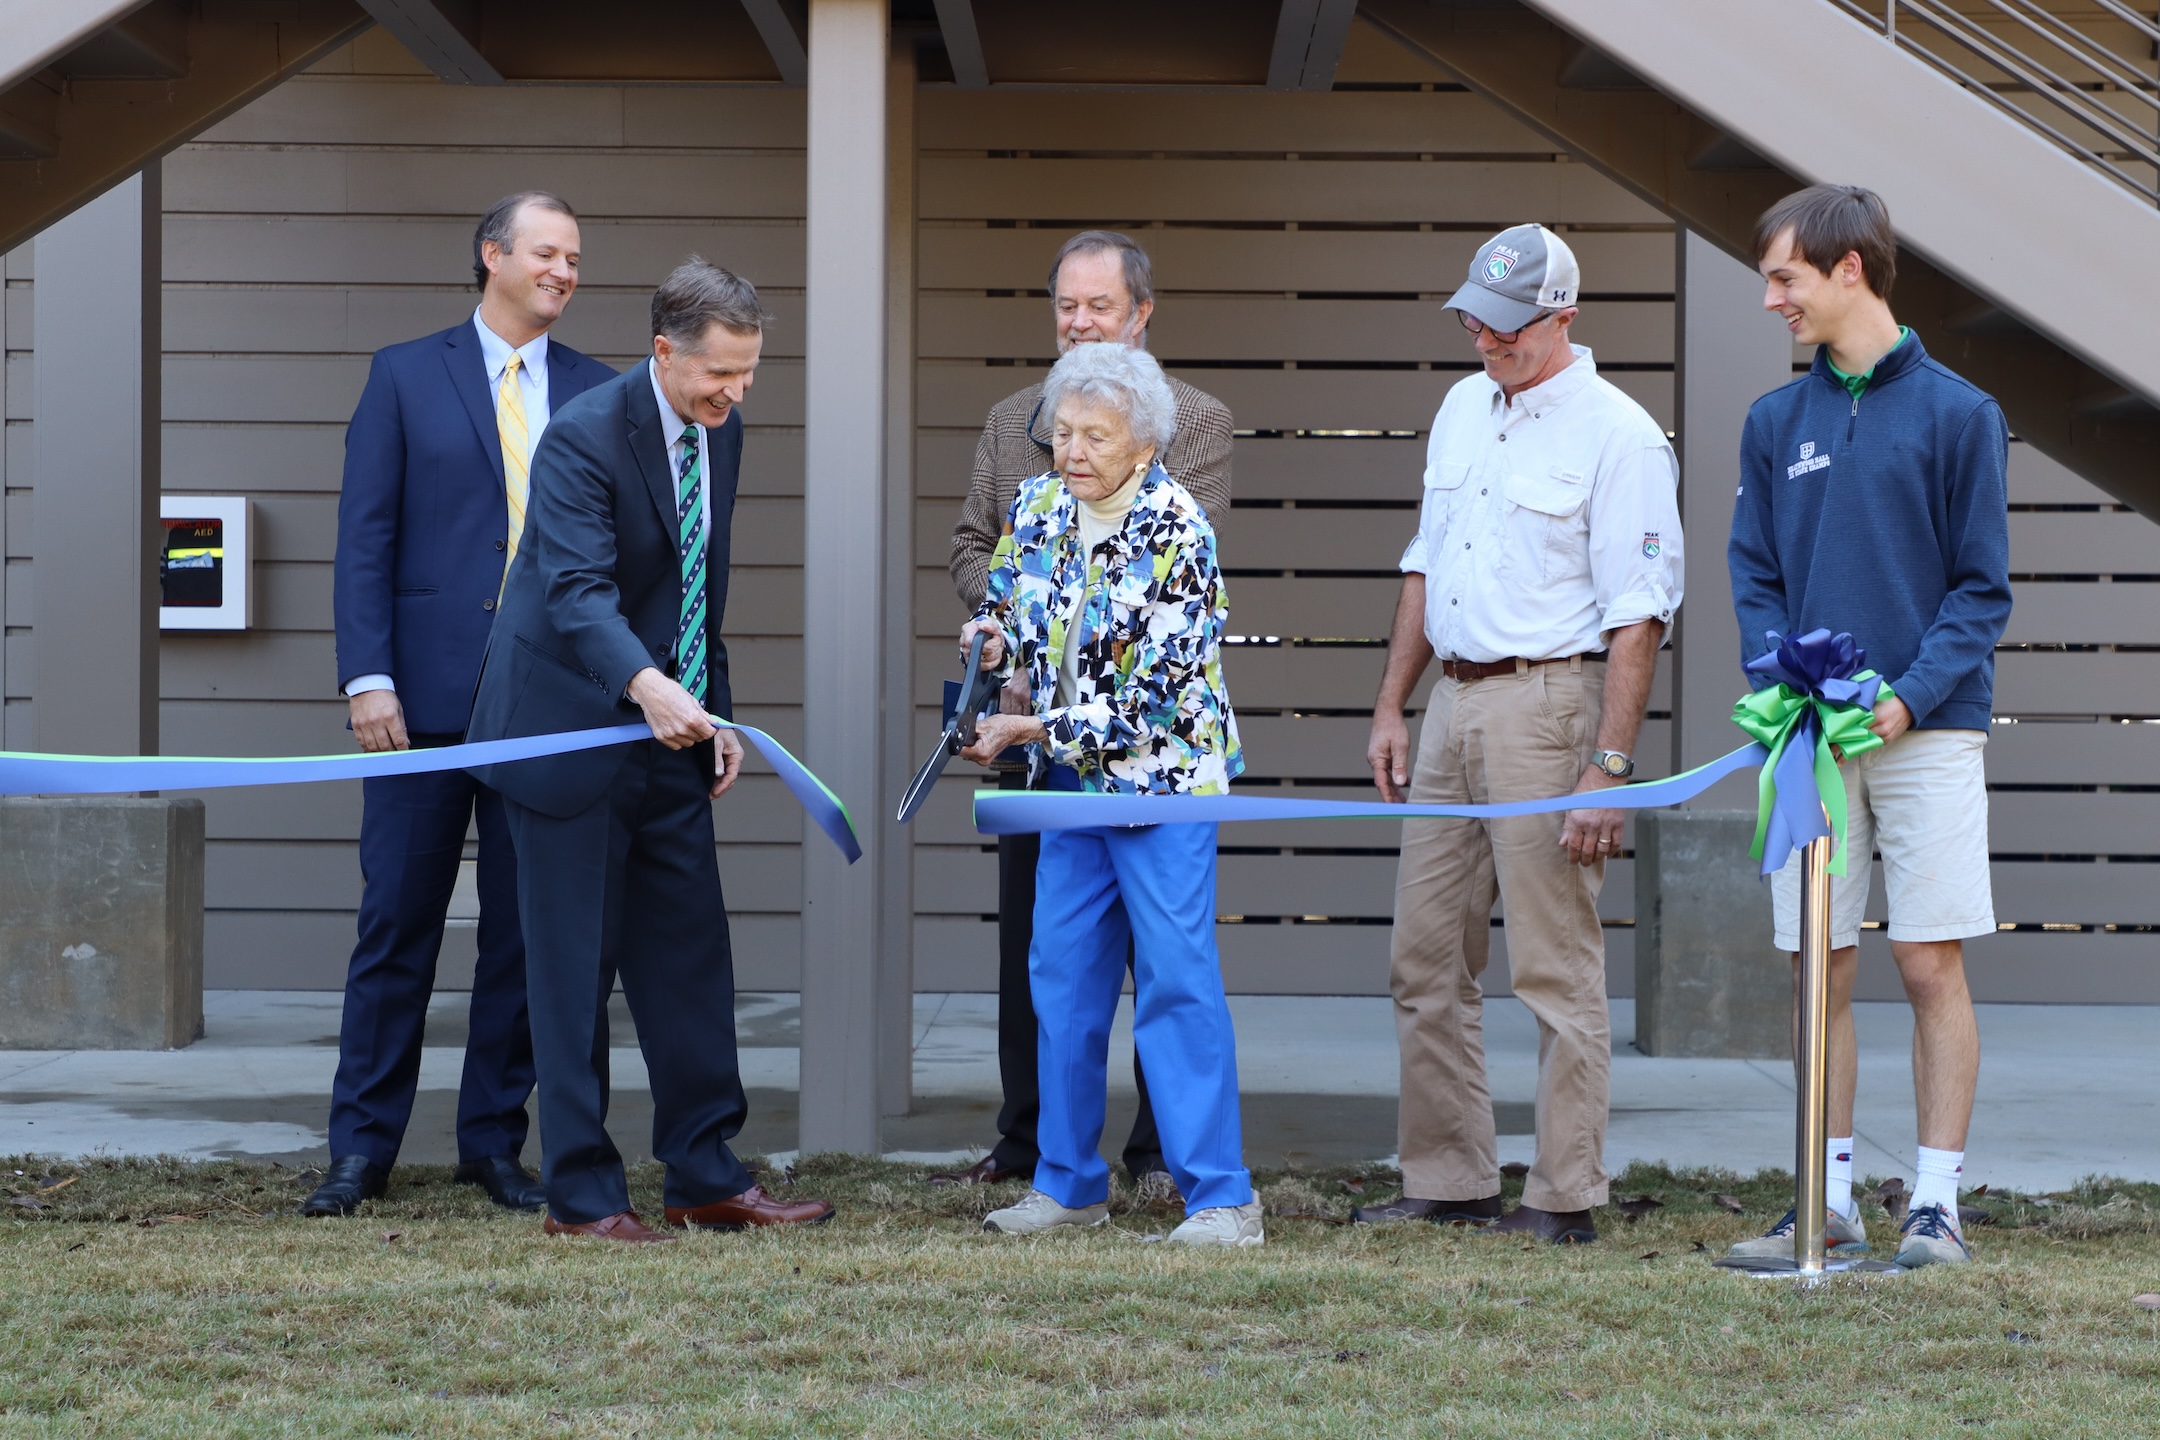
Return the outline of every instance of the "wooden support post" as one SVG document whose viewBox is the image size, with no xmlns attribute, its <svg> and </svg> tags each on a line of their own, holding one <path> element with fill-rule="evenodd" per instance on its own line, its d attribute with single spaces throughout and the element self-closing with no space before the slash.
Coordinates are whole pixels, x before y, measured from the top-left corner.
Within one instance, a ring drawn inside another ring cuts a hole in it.
<svg viewBox="0 0 2160 1440">
<path fill-rule="evenodd" d="M 1747 411 L 1758 397 L 1792 379 L 1792 343 L 1782 323 L 1762 309 L 1763 283 L 1753 270 L 1692 231 L 1677 231 L 1676 278 L 1676 421 L 1686 559 L 1685 593 L 1673 636 L 1673 771 L 1703 764 L 1731 750 L 1745 738 L 1730 722 L 1733 702 L 1746 691 L 1741 652 L 1760 653 L 1763 637 L 1740 637 L 1725 558 L 1737 486 L 1740 438 Z M 1755 777 L 1750 772 L 1721 782 L 1689 804 L 1691 809 L 1754 809 Z"/>
<path fill-rule="evenodd" d="M 892 44 L 887 97 L 887 311 L 884 629 L 884 700 L 882 724 L 882 773 L 893 780 L 909 776 L 915 763 L 913 725 L 914 558 L 913 554 L 915 414 L 914 394 L 917 245 L 916 125 L 917 63 L 914 39 L 906 36 Z M 906 1115 L 912 1104 L 913 990 L 913 836 L 910 828 L 891 823 L 892 806 L 881 797 L 868 818 L 878 825 L 882 861 L 877 956 L 879 992 L 879 1091 L 882 1115 Z"/>
<path fill-rule="evenodd" d="M 40 233 L 35 240 L 34 560 L 36 677 L 34 699 L 37 749 L 56 752 L 122 755 L 157 754 L 159 682 L 158 580 L 161 398 L 161 183 L 154 164 Z"/>
<path fill-rule="evenodd" d="M 876 1153 L 880 1147 L 878 931 L 892 794 L 881 765 L 886 691 L 887 452 L 887 88 L 889 24 L 886 0 L 812 0 L 809 15 L 805 507 L 806 513 L 804 683 L 806 759 L 848 806 L 865 842 L 862 860 L 850 867 L 815 828 L 805 824 L 799 1143 L 804 1152 Z"/>
</svg>

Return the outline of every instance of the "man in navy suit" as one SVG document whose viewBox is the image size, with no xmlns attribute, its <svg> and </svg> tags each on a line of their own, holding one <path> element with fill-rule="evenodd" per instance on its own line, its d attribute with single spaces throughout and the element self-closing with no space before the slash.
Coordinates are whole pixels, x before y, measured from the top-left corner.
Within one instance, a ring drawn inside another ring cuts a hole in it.
<svg viewBox="0 0 2160 1440">
<path fill-rule="evenodd" d="M 609 1097 L 607 1000 L 619 977 L 634 1018 L 654 1100 L 653 1154 L 667 1166 L 664 1207 L 669 1224 L 721 1229 L 823 1222 L 833 1213 L 826 1202 L 767 1197 L 729 1147 L 748 1109 L 737 1066 L 731 943 L 716 859 L 711 802 L 728 792 L 742 769 L 742 742 L 706 717 L 733 713 L 722 625 L 743 425 L 735 410 L 753 381 L 767 319 L 747 281 L 696 258 L 670 274 L 652 299 L 653 358 L 560 410 L 533 460 L 532 507 L 483 667 L 468 737 L 477 741 L 645 722 L 650 740 L 481 769 L 481 778 L 501 793 L 516 850 L 538 1080 L 548 1232 L 638 1243 L 670 1240 L 631 1210 L 621 1156 L 605 1128 Z"/>
<path fill-rule="evenodd" d="M 448 745 L 461 740 L 508 561 L 520 548 L 531 449 L 561 405 L 615 373 L 547 336 L 576 288 L 581 241 L 574 212 L 555 195 L 526 191 L 500 200 L 481 220 L 474 237 L 474 271 L 482 299 L 472 317 L 445 331 L 379 351 L 348 431 L 335 576 L 337 663 L 355 734 L 365 751 Z M 459 1181 L 482 1185 L 497 1204 L 531 1210 L 545 1198 L 520 1161 L 534 1074 L 513 858 L 500 800 L 464 772 L 366 779 L 360 851 L 364 888 L 347 983 L 329 1130 L 332 1165 L 302 1213 L 340 1216 L 383 1193 L 415 1100 L 426 1017 L 447 912 L 469 823 L 478 820 L 479 943 L 458 1112 Z"/>
</svg>

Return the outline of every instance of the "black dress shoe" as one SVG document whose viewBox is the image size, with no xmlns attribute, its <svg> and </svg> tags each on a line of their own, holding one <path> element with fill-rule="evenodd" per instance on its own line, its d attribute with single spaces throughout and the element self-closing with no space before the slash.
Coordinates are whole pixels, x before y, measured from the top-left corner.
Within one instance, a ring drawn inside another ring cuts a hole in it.
<svg viewBox="0 0 2160 1440">
<path fill-rule="evenodd" d="M 333 1161 L 318 1186 L 301 1205 L 299 1214 L 311 1217 L 350 1216 L 364 1200 L 381 1198 L 387 1191 L 388 1168 L 377 1165 L 360 1156 L 346 1156 Z"/>
<path fill-rule="evenodd" d="M 480 1185 L 495 1204 L 518 1211 L 538 1211 L 546 1205 L 545 1187 L 511 1156 L 495 1155 L 478 1160 L 460 1163 L 453 1172 L 454 1183 Z"/>
<path fill-rule="evenodd" d="M 1383 1224 L 1422 1219 L 1437 1224 L 1489 1225 L 1501 1218 L 1503 1204 L 1498 1196 L 1466 1201 L 1447 1201 L 1404 1197 L 1387 1204 L 1353 1208 L 1351 1222 L 1362 1224 Z"/>
<path fill-rule="evenodd" d="M 1596 1242 L 1597 1236 L 1590 1210 L 1549 1212 L 1522 1205 L 1486 1231 L 1486 1235 L 1525 1235 L 1554 1244 L 1586 1244 Z"/>
</svg>

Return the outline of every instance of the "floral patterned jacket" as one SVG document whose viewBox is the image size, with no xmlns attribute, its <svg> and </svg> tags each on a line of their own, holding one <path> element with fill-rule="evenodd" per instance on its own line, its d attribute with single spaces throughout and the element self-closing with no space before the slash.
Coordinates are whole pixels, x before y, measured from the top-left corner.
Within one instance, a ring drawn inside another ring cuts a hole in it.
<svg viewBox="0 0 2160 1440">
<path fill-rule="evenodd" d="M 1219 658 L 1228 607 L 1212 527 L 1190 493 L 1157 464 L 1145 478 L 1120 530 L 1088 556 L 1080 554 L 1078 504 L 1055 471 L 1022 483 L 993 556 L 980 617 L 995 618 L 1007 633 L 1005 673 L 1024 666 L 1037 714 L 1046 723 L 1048 759 L 1077 769 L 1088 791 L 1116 793 L 1221 793 L 1244 766 Z M 1057 680 L 1068 644 L 1078 644 L 1077 704 L 1056 705 Z M 1066 622 L 1084 586 L 1087 598 L 1075 637 Z"/>
</svg>

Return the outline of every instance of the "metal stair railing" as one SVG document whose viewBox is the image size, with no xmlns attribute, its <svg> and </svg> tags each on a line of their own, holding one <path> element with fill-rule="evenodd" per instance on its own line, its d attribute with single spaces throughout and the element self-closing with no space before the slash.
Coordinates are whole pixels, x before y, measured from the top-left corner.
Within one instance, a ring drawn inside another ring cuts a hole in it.
<svg viewBox="0 0 2160 1440">
<path fill-rule="evenodd" d="M 1882 0 L 1880 14 L 1853 0 L 1829 0 L 1837 7 L 1972 93 L 1988 101 L 2149 202 L 2160 204 L 2160 79 L 2135 61 L 2079 30 L 2035 0 L 1969 0 L 1963 11 L 1944 0 Z M 2160 50 L 2160 24 L 2114 0 L 2086 0 L 2093 5 Z M 2103 97 L 2125 97 L 2153 113 L 2153 128 L 2140 130 L 2133 117 L 2109 105 Z M 2024 44 L 2012 44 L 1966 11 L 1993 12 L 2007 20 Z M 1979 78 L 1972 70 L 1992 70 L 2009 77 L 2008 82 Z M 2152 167 L 2151 179 L 2124 169 L 2125 163 Z M 1927 29 L 1930 44 L 1913 34 L 1914 23 Z M 2012 97 L 2030 97 L 2045 104 L 2026 107 Z M 2096 134 L 2099 145 L 2076 134 L 2079 129 Z M 2074 78 L 2063 70 L 2089 72 L 2090 79 Z"/>
</svg>

